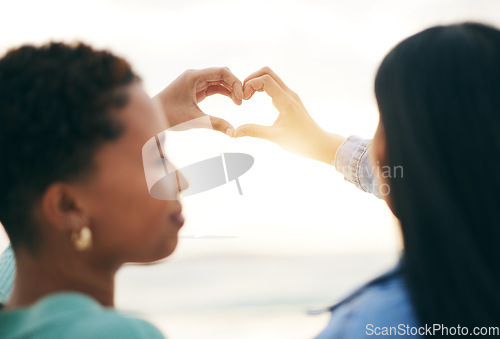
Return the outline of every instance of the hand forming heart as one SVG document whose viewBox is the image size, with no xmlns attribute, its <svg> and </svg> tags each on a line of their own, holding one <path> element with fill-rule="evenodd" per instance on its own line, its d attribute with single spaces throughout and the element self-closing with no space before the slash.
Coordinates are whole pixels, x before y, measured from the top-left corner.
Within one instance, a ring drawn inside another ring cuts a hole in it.
<svg viewBox="0 0 500 339">
<path fill-rule="evenodd" d="M 236 105 L 241 105 L 243 96 L 242 82 L 234 76 L 228 68 L 210 68 L 201 70 L 190 70 L 186 71 L 162 91 L 157 96 L 161 103 L 171 127 L 207 115 L 199 108 L 198 104 L 207 97 L 216 94 L 221 94 L 230 97 Z M 217 130 L 232 136 L 235 129 L 228 122 L 221 118 L 210 116 L 212 127 Z"/>
</svg>

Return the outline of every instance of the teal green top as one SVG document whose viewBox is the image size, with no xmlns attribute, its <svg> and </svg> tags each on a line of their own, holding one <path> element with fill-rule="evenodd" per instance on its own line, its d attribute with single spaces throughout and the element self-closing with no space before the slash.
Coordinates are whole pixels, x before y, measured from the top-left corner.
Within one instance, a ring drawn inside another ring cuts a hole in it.
<svg viewBox="0 0 500 339">
<path fill-rule="evenodd" d="M 13 338 L 33 338 L 46 339 L 70 338 L 74 339 L 93 338 L 99 339 L 112 338 L 134 339 L 139 338 L 164 338 L 160 331 L 154 326 L 146 321 L 132 317 L 111 308 L 102 307 L 97 301 L 83 294 L 70 292 L 52 294 L 43 298 L 30 307 L 12 310 L 0 311 L 0 338 L 4 339 Z"/>
<path fill-rule="evenodd" d="M 11 246 L 9 245 L 6 249 L 0 256 L 0 304 L 6 302 L 12 290 L 15 273 L 15 260 L 13 251 Z"/>
<path fill-rule="evenodd" d="M 43 298 L 30 307 L 20 309 L 3 311 L 0 308 L 0 338 L 4 339 L 15 338 L 27 338 L 47 339 L 70 338 L 74 339 L 87 338 L 121 338 L 125 339 L 148 338 L 164 338 L 160 331 L 154 326 L 146 321 L 119 312 L 111 308 L 106 308 L 102 306 L 95 300 L 83 294 L 70 292 L 52 294 Z M 15 272 L 15 258 L 10 246 L 0 255 L 0 305 L 7 301 L 12 289 Z"/>
</svg>

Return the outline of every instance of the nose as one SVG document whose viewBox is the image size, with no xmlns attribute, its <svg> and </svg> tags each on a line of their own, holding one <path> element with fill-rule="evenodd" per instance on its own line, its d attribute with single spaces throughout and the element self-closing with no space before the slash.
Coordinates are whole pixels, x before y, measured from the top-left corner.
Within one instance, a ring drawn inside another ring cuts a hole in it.
<svg viewBox="0 0 500 339">
<path fill-rule="evenodd" d="M 189 184 L 186 178 L 182 173 L 183 172 L 176 167 L 171 161 L 167 159 L 166 162 L 167 169 L 168 175 L 171 179 L 170 181 L 173 186 L 177 186 L 175 191 L 178 191 L 175 193 L 180 194 L 189 187 Z"/>
<path fill-rule="evenodd" d="M 182 172 L 176 169 L 175 172 L 176 177 L 177 181 L 177 186 L 179 194 L 180 194 L 189 187 L 189 184 L 187 180 L 182 173 Z"/>
</svg>

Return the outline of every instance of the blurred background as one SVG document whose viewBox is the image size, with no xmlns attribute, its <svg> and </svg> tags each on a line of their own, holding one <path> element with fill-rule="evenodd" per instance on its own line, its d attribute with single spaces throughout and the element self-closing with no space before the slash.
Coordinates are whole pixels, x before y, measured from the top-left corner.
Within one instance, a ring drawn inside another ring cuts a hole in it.
<svg viewBox="0 0 500 339">
<path fill-rule="evenodd" d="M 209 129 L 169 133 L 167 144 L 170 157 L 180 167 L 226 152 L 248 153 L 256 159 L 253 167 L 240 178 L 243 195 L 239 195 L 235 182 L 183 199 L 186 222 L 176 252 L 161 263 L 145 266 L 129 265 L 120 271 L 117 281 L 117 307 L 149 319 L 171 338 L 305 338 L 314 336 L 327 324 L 328 314 L 312 316 L 305 312 L 332 304 L 360 284 L 394 265 L 401 249 L 398 225 L 385 203 L 351 185 L 331 166 L 288 153 L 268 141 L 248 138 L 234 139 Z M 421 0 L 417 1 L 373 0 L 334 1 L 330 0 L 281 1 L 277 0 L 232 1 L 107 0 L 65 1 L 61 0 L 29 1 L 1 1 L 0 8 L 0 53 L 26 43 L 40 44 L 52 40 L 73 41 L 80 40 L 101 48 L 106 48 L 126 58 L 143 78 L 146 90 L 153 96 L 187 69 L 227 65 L 240 80 L 264 66 L 270 66 L 299 95 L 312 117 L 326 130 L 346 136 L 354 134 L 370 139 L 379 120 L 372 84 L 377 68 L 387 51 L 404 38 L 429 26 L 468 20 L 500 25 L 500 2 L 495 0 Z M 208 114 L 223 117 L 236 127 L 249 122 L 270 125 L 278 115 L 270 100 L 264 93 L 259 93 L 238 108 L 226 97 L 209 97 L 200 106 Z M 8 237 L 0 233 L 0 250 L 8 245 Z"/>
</svg>

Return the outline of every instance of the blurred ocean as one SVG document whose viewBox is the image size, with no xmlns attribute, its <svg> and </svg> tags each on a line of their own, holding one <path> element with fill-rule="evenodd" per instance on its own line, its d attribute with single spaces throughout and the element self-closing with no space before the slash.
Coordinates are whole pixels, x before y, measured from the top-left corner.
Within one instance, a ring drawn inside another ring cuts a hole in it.
<svg viewBox="0 0 500 339">
<path fill-rule="evenodd" d="M 397 260 L 396 253 L 365 253 L 294 257 L 290 256 L 236 255 L 215 255 L 193 258 L 172 258 L 158 264 L 145 266 L 130 265 L 122 269 L 117 278 L 117 308 L 131 312 L 153 322 L 170 338 L 288 338 L 311 338 L 327 324 L 330 314 L 308 315 L 307 310 L 319 309 L 334 303 L 361 284 L 390 268 Z"/>
</svg>

